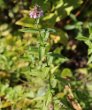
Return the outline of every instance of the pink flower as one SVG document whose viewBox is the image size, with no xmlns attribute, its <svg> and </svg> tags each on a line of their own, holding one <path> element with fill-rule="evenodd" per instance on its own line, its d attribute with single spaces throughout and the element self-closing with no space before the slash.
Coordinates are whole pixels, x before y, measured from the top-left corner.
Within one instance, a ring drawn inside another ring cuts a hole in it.
<svg viewBox="0 0 92 110">
<path fill-rule="evenodd" d="M 42 15 L 43 17 L 43 10 L 39 7 L 41 6 L 35 5 L 33 9 L 31 10 L 29 14 L 30 18 L 35 18 L 33 19 L 40 18 Z"/>
</svg>

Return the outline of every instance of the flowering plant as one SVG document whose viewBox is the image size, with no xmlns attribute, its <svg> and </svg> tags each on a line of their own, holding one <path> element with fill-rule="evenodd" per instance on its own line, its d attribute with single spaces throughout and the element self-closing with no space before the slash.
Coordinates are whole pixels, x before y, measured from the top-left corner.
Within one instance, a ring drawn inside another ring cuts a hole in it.
<svg viewBox="0 0 92 110">
<path fill-rule="evenodd" d="M 25 9 L 30 9 L 30 1 L 26 0 L 17 2 L 17 0 L 10 0 L 7 2 L 4 0 L 1 0 L 0 5 L 1 11 L 0 9 L 1 14 L 0 31 L 0 109 L 11 110 L 74 110 L 87 110 L 91 110 L 92 106 L 91 102 L 92 98 L 91 86 L 92 60 L 92 23 L 85 28 L 86 24 L 77 20 L 76 16 L 72 14 L 70 16 L 70 11 L 76 8 L 79 2 L 77 1 L 85 1 L 81 0 L 72 0 L 74 1 L 68 0 L 32 0 L 31 7 L 35 4 L 40 4 L 34 6 L 30 11 Z M 19 30 L 20 27 L 15 26 L 15 22 L 19 19 L 19 25 L 23 26 L 23 28 Z M 67 23 L 67 19 L 60 20 L 68 15 L 72 18 L 72 23 L 70 19 Z M 2 1 L 5 2 L 5 6 L 1 5 Z M 63 25 L 63 30 L 61 29 L 61 25 Z M 72 24 L 71 26 L 70 21 Z M 29 27 L 31 28 L 24 28 Z M 88 21 L 87 24 L 88 25 Z M 71 39 L 72 36 L 72 40 Z"/>
<path fill-rule="evenodd" d="M 32 56 L 32 60 L 33 58 L 34 60 L 32 64 L 34 65 L 32 65 L 30 74 L 29 78 L 30 80 L 33 75 L 36 78 L 40 78 L 43 83 L 45 83 L 43 87 L 43 84 L 40 84 L 40 88 L 38 89 L 37 90 L 38 95 L 40 98 L 40 102 L 44 101 L 43 102 L 41 108 L 42 109 L 46 110 L 49 109 L 53 110 L 54 108 L 54 107 L 53 103 L 57 103 L 53 101 L 55 100 L 52 100 L 53 94 L 54 96 L 52 89 L 53 88 L 55 88 L 57 84 L 57 79 L 54 78 L 56 77 L 54 73 L 57 69 L 60 66 L 58 65 L 53 63 L 53 61 L 58 60 L 56 59 L 60 60 L 60 63 L 66 61 L 66 59 L 60 56 L 59 57 L 54 54 L 54 53 L 50 51 L 50 45 L 51 45 L 49 41 L 50 39 L 50 33 L 55 33 L 56 31 L 54 29 L 50 28 L 45 28 L 41 29 L 37 26 L 40 22 L 40 19 L 43 15 L 43 10 L 39 7 L 41 6 L 36 5 L 29 13 L 30 18 L 32 18 L 38 21 L 36 22 L 36 28 L 34 29 L 28 28 L 24 28 L 19 31 L 24 32 L 30 32 L 31 34 L 35 34 L 37 35 L 37 39 L 38 39 L 36 44 L 29 47 L 31 48 L 30 51 Z M 33 48 L 36 48 L 36 57 L 35 55 L 32 51 Z M 59 108 L 61 105 L 58 104 Z M 60 103 L 60 101 L 57 102 Z M 43 104 L 47 103 L 46 104 L 46 105 Z"/>
<path fill-rule="evenodd" d="M 32 18 L 36 19 L 41 17 L 42 15 L 43 17 L 43 10 L 39 7 L 41 6 L 35 5 L 33 9 L 34 10 L 31 10 L 29 14 L 30 16 L 30 18 Z"/>
</svg>

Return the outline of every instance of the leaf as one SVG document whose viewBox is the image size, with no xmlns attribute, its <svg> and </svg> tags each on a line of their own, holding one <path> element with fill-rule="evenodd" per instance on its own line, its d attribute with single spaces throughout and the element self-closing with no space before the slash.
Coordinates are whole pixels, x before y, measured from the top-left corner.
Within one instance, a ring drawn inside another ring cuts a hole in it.
<svg viewBox="0 0 92 110">
<path fill-rule="evenodd" d="M 55 88 L 57 85 L 57 78 L 56 80 L 53 76 L 51 79 L 51 84 L 52 88 Z"/>
<path fill-rule="evenodd" d="M 56 31 L 56 30 L 51 28 L 47 28 L 45 29 L 49 32 L 51 32 L 55 33 Z"/>
<path fill-rule="evenodd" d="M 16 22 L 16 25 L 20 25 L 24 27 L 30 27 L 34 29 L 36 28 L 36 20 L 31 18 L 27 16 L 22 18 Z M 42 25 L 38 25 L 39 29 L 41 26 Z"/>
<path fill-rule="evenodd" d="M 0 97 L 4 95 L 5 95 L 5 94 L 9 87 L 9 85 L 7 84 L 4 85 L 0 83 Z"/>
<path fill-rule="evenodd" d="M 63 92 L 61 92 L 57 94 L 56 97 L 57 97 L 61 99 L 65 96 L 65 93 Z"/>
<path fill-rule="evenodd" d="M 88 51 L 88 55 L 92 54 L 92 48 L 89 48 Z"/>
<path fill-rule="evenodd" d="M 72 72 L 69 68 L 65 68 L 65 70 L 64 68 L 61 74 L 61 77 L 64 78 L 72 77 L 73 75 L 72 76 Z"/>
<path fill-rule="evenodd" d="M 88 64 L 90 64 L 92 61 L 92 55 L 91 55 L 88 60 Z"/>
<path fill-rule="evenodd" d="M 88 38 L 84 36 L 80 33 L 79 33 L 76 39 L 82 41 L 86 42 L 85 41 L 87 42 Z"/>
<path fill-rule="evenodd" d="M 45 95 L 47 91 L 46 88 L 43 87 L 39 88 L 39 89 L 37 93 L 37 97 L 40 97 Z"/>
<path fill-rule="evenodd" d="M 43 47 L 39 47 L 39 60 L 42 60 L 40 61 L 44 60 L 45 54 L 45 48 Z"/>
<path fill-rule="evenodd" d="M 47 41 L 48 38 L 50 34 L 47 30 L 44 40 Z"/>
<path fill-rule="evenodd" d="M 6 5 L 5 1 L 1 0 L 0 1 L 0 8 L 4 9 L 5 7 L 6 9 Z"/>
<path fill-rule="evenodd" d="M 76 26 L 74 25 L 66 25 L 64 28 L 67 30 L 71 30 L 75 29 Z"/>
<path fill-rule="evenodd" d="M 6 102 L 0 105 L 0 110 L 2 108 L 6 108 L 12 105 L 12 103 L 10 102 Z"/>
<path fill-rule="evenodd" d="M 47 61 L 48 65 L 51 65 L 53 62 L 53 56 L 52 56 L 48 54 L 47 57 Z"/>
<path fill-rule="evenodd" d="M 43 79 L 49 76 L 48 75 L 48 74 L 50 70 L 48 69 L 51 69 L 47 67 L 43 67 L 45 68 L 37 69 L 36 68 L 31 70 L 30 75 L 32 76 L 39 77 Z"/>
<path fill-rule="evenodd" d="M 88 30 L 89 28 L 89 33 L 92 34 L 92 22 L 91 24 L 90 22 L 89 26 Z"/>
<path fill-rule="evenodd" d="M 28 28 L 25 28 L 18 30 L 22 32 L 33 33 L 39 33 L 39 31 L 35 29 Z"/>
<path fill-rule="evenodd" d="M 34 92 L 32 91 L 29 92 L 24 95 L 29 98 L 34 98 L 35 96 Z"/>
</svg>

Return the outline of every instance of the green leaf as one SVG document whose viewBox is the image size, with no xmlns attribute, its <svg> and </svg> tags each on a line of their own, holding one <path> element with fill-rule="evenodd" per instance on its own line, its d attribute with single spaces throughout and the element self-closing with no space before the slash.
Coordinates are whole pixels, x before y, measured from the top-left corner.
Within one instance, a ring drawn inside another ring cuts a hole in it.
<svg viewBox="0 0 92 110">
<path fill-rule="evenodd" d="M 61 74 L 61 77 L 64 78 L 72 77 L 73 75 L 72 76 L 72 72 L 69 68 L 65 68 L 65 70 L 64 68 Z"/>
<path fill-rule="evenodd" d="M 24 28 L 19 30 L 22 32 L 33 33 L 39 33 L 39 31 L 35 29 L 28 28 Z"/>
<path fill-rule="evenodd" d="M 88 60 L 88 64 L 90 64 L 92 61 L 92 55 L 91 55 Z"/>
<path fill-rule="evenodd" d="M 43 87 L 39 88 L 39 89 L 37 93 L 37 97 L 40 97 L 45 95 L 47 91 L 46 88 Z"/>
<path fill-rule="evenodd" d="M 51 79 L 51 83 L 53 89 L 54 88 L 57 86 L 57 78 L 56 80 L 53 76 Z"/>
<path fill-rule="evenodd" d="M 71 30 L 75 29 L 76 26 L 74 25 L 66 25 L 64 28 L 67 30 Z"/>
<path fill-rule="evenodd" d="M 92 54 L 92 48 L 89 48 L 88 51 L 88 55 Z"/>
<path fill-rule="evenodd" d="M 50 28 L 46 28 L 46 31 L 55 33 L 57 31 L 54 29 Z"/>
<path fill-rule="evenodd" d="M 90 35 L 92 32 L 92 22 L 90 25 L 89 23 L 89 29 L 88 27 L 89 31 Z"/>
<path fill-rule="evenodd" d="M 44 40 L 46 41 L 48 38 L 50 34 L 47 30 Z"/>
<path fill-rule="evenodd" d="M 84 36 L 80 33 L 79 33 L 76 39 L 81 41 L 85 41 L 84 42 L 88 40 L 88 38 Z"/>
</svg>

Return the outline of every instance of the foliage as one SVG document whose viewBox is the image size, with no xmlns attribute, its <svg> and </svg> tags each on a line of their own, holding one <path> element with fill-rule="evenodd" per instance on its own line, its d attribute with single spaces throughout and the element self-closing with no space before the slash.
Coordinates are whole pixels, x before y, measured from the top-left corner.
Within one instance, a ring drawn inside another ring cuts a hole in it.
<svg viewBox="0 0 92 110">
<path fill-rule="evenodd" d="M 85 2 L 82 0 L 38 0 L 40 1 L 34 0 L 19 1 L 15 0 L 0 0 L 0 14 L 1 12 L 0 19 L 0 109 L 3 110 L 62 110 L 92 110 L 92 76 L 92 48 L 91 50 L 92 44 L 92 28 L 91 21 L 86 23 L 84 23 L 76 18 L 76 16 L 71 13 L 73 10 L 81 6 L 81 4 Z M 77 51 L 77 44 L 68 45 L 72 35 L 74 40 L 75 40 L 79 43 L 83 43 L 83 46 L 88 48 L 84 51 L 87 51 L 87 56 L 85 53 L 87 60 L 86 66 L 75 68 L 68 66 L 65 64 L 72 62 L 71 56 L 72 52 L 76 52 L 76 54 L 76 58 L 78 53 L 79 57 L 84 57 L 79 53 L 75 51 Z M 44 12 L 44 16 L 39 19 L 34 19 L 29 17 L 29 13 L 35 4 L 38 4 L 42 8 Z M 66 16 L 70 16 L 72 23 L 64 26 L 62 31 L 60 28 L 55 27 L 55 24 L 65 18 Z M 69 51 L 69 55 L 63 53 Z M 68 30 L 71 34 L 68 34 Z"/>
</svg>

